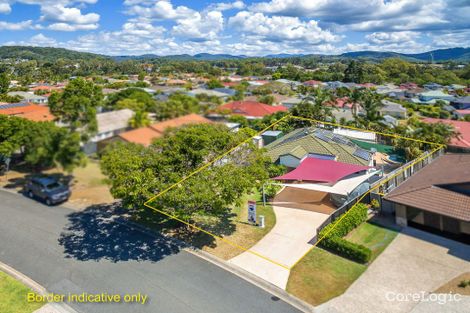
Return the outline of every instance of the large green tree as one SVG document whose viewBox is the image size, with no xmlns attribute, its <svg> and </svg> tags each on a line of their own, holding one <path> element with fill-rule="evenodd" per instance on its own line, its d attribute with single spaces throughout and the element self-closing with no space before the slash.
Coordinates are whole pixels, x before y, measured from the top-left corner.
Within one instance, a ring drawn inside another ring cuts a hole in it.
<svg viewBox="0 0 470 313">
<path fill-rule="evenodd" d="M 109 148 L 103 155 L 101 165 L 104 174 L 108 176 L 111 186 L 111 192 L 115 198 L 122 199 L 125 206 L 139 209 L 145 201 L 186 177 L 200 167 L 251 136 L 252 132 L 245 130 L 235 133 L 231 132 L 223 125 L 194 125 L 178 129 L 171 130 L 147 148 L 138 145 L 119 143 Z M 201 216 L 220 217 L 229 211 L 229 206 L 241 199 L 242 195 L 263 183 L 268 177 L 267 167 L 270 163 L 261 150 L 255 147 L 253 142 L 249 141 L 237 149 L 233 153 L 214 163 L 153 201 L 152 205 L 166 211 L 188 220 Z"/>
<path fill-rule="evenodd" d="M 49 106 L 51 111 L 57 118 L 60 122 L 66 124 L 72 132 L 79 131 L 82 135 L 82 140 L 86 141 L 90 136 L 96 133 L 97 129 L 97 121 L 96 119 L 97 107 L 101 105 L 103 99 L 103 95 L 100 88 L 92 83 L 81 78 L 78 78 L 71 81 L 62 93 L 53 93 L 49 99 Z"/>
<path fill-rule="evenodd" d="M 59 166 L 68 171 L 72 171 L 75 167 L 83 164 L 85 159 L 80 147 L 80 137 L 78 133 L 72 133 L 65 128 L 58 127 L 51 122 L 34 122 L 22 118 L 0 115 L 0 155 L 8 157 L 15 153 L 19 152 L 26 163 L 36 169 L 51 168 L 49 167 Z"/>
<path fill-rule="evenodd" d="M 7 73 L 5 72 L 1 73 L 0 74 L 0 95 L 3 95 L 7 93 L 9 88 L 10 83 L 10 79 Z"/>
<path fill-rule="evenodd" d="M 328 103 L 335 99 L 329 91 L 316 88 L 313 92 L 306 97 L 298 104 L 291 109 L 292 115 L 305 118 L 312 119 L 320 121 L 329 121 L 333 120 L 332 109 Z M 299 120 L 294 120 L 293 122 L 297 127 L 306 126 L 312 125 L 312 122 Z"/>
</svg>

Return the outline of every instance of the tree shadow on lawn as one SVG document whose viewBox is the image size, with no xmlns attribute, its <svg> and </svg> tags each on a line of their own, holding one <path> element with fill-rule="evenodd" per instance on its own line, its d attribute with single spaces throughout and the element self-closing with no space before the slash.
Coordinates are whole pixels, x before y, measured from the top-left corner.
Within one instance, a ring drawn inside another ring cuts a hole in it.
<svg viewBox="0 0 470 313">
<path fill-rule="evenodd" d="M 98 261 L 103 259 L 115 262 L 134 260 L 141 261 L 149 261 L 156 262 L 170 255 L 178 253 L 181 249 L 182 245 L 172 239 L 157 235 L 150 235 L 129 227 L 123 224 L 128 223 L 125 216 L 128 211 L 119 207 L 117 204 L 111 205 L 94 205 L 80 212 L 75 212 L 68 215 L 69 222 L 60 236 L 59 240 L 59 244 L 63 246 L 66 258 L 74 258 L 81 261 L 93 260 Z"/>
<path fill-rule="evenodd" d="M 215 248 L 217 245 L 216 239 L 206 231 L 219 237 L 225 237 L 233 234 L 236 230 L 236 221 L 237 215 L 230 211 L 227 212 L 217 219 L 210 220 L 190 221 L 186 221 L 193 226 L 192 227 L 165 215 L 147 208 L 136 215 L 133 218 L 142 224 L 156 231 L 161 232 L 182 241 L 192 247 L 200 249 L 204 247 Z"/>
</svg>

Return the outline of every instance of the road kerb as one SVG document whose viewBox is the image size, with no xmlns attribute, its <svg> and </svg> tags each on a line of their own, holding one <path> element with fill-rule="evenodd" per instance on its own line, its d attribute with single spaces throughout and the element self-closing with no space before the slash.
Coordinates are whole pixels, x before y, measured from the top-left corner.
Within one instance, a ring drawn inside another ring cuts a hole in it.
<svg viewBox="0 0 470 313">
<path fill-rule="evenodd" d="M 5 273 L 24 284 L 25 285 L 38 294 L 45 295 L 49 293 L 46 288 L 27 276 L 4 263 L 0 262 L 0 271 Z M 80 313 L 80 312 L 72 308 L 68 305 L 64 303 L 51 303 L 49 307 L 51 309 L 50 313 Z"/>
</svg>

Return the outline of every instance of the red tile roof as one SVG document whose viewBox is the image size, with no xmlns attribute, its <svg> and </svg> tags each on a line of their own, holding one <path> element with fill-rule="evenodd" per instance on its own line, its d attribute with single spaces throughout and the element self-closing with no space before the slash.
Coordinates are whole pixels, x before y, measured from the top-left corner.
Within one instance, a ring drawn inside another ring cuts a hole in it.
<svg viewBox="0 0 470 313">
<path fill-rule="evenodd" d="M 54 121 L 54 116 L 50 112 L 48 107 L 34 104 L 25 104 L 27 105 L 7 108 L 0 107 L 0 114 L 25 118 L 36 122 L 43 121 Z"/>
<path fill-rule="evenodd" d="M 254 101 L 235 101 L 223 105 L 218 107 L 216 111 L 221 112 L 227 111 L 231 113 L 231 114 L 240 115 L 248 117 L 259 117 L 259 118 L 279 112 L 286 112 L 287 108 L 283 106 L 272 106 L 258 102 Z"/>
<path fill-rule="evenodd" d="M 460 110 L 457 110 L 455 111 L 461 115 L 465 115 L 464 116 L 466 115 L 470 115 L 470 109 L 464 109 Z"/>
<path fill-rule="evenodd" d="M 470 148 L 470 122 L 443 119 L 429 118 L 425 118 L 422 122 L 429 123 L 437 123 L 441 122 L 453 126 L 454 128 L 459 134 L 457 137 L 451 139 L 449 145 L 457 146 L 459 147 Z"/>
<path fill-rule="evenodd" d="M 320 85 L 323 83 L 320 81 L 313 80 L 309 80 L 302 83 L 306 86 L 315 86 Z"/>
<path fill-rule="evenodd" d="M 196 114 L 191 114 L 184 116 L 157 123 L 150 126 L 136 129 L 119 134 L 119 137 L 125 141 L 144 145 L 145 146 L 149 146 L 155 138 L 161 137 L 168 128 L 173 128 L 191 124 L 209 123 L 213 122 L 209 120 Z"/>
</svg>

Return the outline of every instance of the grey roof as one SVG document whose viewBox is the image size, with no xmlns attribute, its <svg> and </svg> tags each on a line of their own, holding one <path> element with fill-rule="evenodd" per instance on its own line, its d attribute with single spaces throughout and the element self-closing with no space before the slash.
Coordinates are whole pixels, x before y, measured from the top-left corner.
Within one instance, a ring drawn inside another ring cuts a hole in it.
<svg viewBox="0 0 470 313">
<path fill-rule="evenodd" d="M 20 96 L 26 100 L 40 99 L 41 100 L 47 100 L 47 97 L 42 96 L 33 94 L 33 93 L 21 91 L 16 91 L 12 92 L 8 92 L 8 95 L 13 96 Z"/>
<path fill-rule="evenodd" d="M 384 105 L 380 110 L 380 111 L 387 112 L 407 112 L 406 108 L 404 108 L 401 104 L 397 103 L 387 100 L 383 99 L 385 100 L 382 100 L 382 104 Z"/>
<path fill-rule="evenodd" d="M 98 126 L 98 133 L 104 133 L 112 131 L 115 131 L 128 128 L 129 120 L 133 117 L 134 113 L 131 109 L 123 109 L 122 110 L 112 111 L 108 112 L 100 113 L 96 115 Z"/>
</svg>

